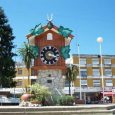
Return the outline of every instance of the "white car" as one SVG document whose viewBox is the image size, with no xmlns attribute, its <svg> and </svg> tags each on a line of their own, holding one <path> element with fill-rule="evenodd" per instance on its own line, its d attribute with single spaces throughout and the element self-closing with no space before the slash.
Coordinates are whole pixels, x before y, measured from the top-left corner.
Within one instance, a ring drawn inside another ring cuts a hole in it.
<svg viewBox="0 0 115 115">
<path fill-rule="evenodd" d="M 9 98 L 3 95 L 1 96 L 0 97 L 0 103 L 20 103 L 20 99 L 19 98 L 15 98 L 11 97 Z"/>
</svg>

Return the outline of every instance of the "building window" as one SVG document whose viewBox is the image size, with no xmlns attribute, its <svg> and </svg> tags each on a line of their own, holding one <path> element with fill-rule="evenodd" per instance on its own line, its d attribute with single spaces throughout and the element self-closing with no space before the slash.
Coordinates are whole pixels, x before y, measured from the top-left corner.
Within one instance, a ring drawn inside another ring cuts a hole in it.
<svg viewBox="0 0 115 115">
<path fill-rule="evenodd" d="M 97 58 L 93 58 L 92 60 L 92 64 L 97 65 L 99 64 L 99 59 Z"/>
<path fill-rule="evenodd" d="M 52 33 L 48 33 L 47 36 L 47 40 L 53 40 L 53 36 Z"/>
<path fill-rule="evenodd" d="M 21 80 L 17 81 L 17 85 L 16 83 L 17 86 L 22 86 L 22 81 Z"/>
<path fill-rule="evenodd" d="M 104 59 L 104 64 L 110 65 L 111 63 L 111 59 Z"/>
<path fill-rule="evenodd" d="M 100 76 L 100 72 L 99 69 L 93 69 L 93 76 L 95 77 L 99 77 Z"/>
<path fill-rule="evenodd" d="M 22 75 L 22 69 L 18 68 L 18 75 Z"/>
<path fill-rule="evenodd" d="M 36 83 L 36 79 L 31 79 L 31 84 L 35 84 Z"/>
<path fill-rule="evenodd" d="M 81 80 L 81 86 L 83 87 L 87 87 L 87 80 Z"/>
<path fill-rule="evenodd" d="M 86 65 L 86 59 L 85 58 L 81 58 L 80 61 L 80 65 Z"/>
<path fill-rule="evenodd" d="M 86 78 L 87 76 L 87 69 L 80 69 L 81 76 L 82 78 Z"/>
<path fill-rule="evenodd" d="M 100 87 L 100 80 L 93 80 L 93 86 L 96 87 Z"/>
<path fill-rule="evenodd" d="M 105 80 L 106 84 L 106 86 L 110 87 L 113 86 L 112 80 Z"/>
<path fill-rule="evenodd" d="M 105 69 L 104 73 L 105 77 L 112 77 L 112 73 L 111 69 Z"/>
</svg>

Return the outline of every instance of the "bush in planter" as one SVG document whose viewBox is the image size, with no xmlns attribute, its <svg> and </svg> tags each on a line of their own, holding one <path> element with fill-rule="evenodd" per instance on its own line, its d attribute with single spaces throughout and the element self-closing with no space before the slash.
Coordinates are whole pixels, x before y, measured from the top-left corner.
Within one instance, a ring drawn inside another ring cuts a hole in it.
<svg viewBox="0 0 115 115">
<path fill-rule="evenodd" d="M 48 91 L 48 87 L 43 86 L 37 83 L 36 83 L 31 86 L 30 87 L 30 91 L 32 95 L 31 100 L 33 102 L 38 102 L 42 103 L 42 102 L 45 98 L 51 94 L 49 90 Z"/>
<path fill-rule="evenodd" d="M 66 95 L 68 96 L 64 96 L 60 97 L 59 101 L 60 103 L 60 105 L 73 105 L 74 101 L 74 97 L 72 96 Z"/>
<path fill-rule="evenodd" d="M 52 105 L 57 105 L 55 106 L 60 105 L 60 98 L 62 98 L 58 95 L 51 95 L 52 101 Z"/>
</svg>

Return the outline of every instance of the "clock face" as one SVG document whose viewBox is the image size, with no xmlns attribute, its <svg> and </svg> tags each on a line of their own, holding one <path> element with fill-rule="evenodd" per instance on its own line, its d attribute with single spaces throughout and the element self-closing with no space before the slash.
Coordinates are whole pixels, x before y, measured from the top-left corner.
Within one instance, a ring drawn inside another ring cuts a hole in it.
<svg viewBox="0 0 115 115">
<path fill-rule="evenodd" d="M 41 50 L 40 55 L 41 61 L 45 64 L 51 65 L 56 63 L 58 61 L 59 57 L 59 53 L 58 49 L 52 46 L 47 46 L 45 47 Z"/>
</svg>

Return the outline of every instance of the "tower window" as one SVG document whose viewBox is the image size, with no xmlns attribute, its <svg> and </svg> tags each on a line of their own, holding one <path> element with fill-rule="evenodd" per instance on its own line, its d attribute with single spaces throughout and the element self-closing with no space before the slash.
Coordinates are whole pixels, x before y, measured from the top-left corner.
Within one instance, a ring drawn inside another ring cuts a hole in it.
<svg viewBox="0 0 115 115">
<path fill-rule="evenodd" d="M 47 83 L 52 83 L 52 80 L 47 80 Z"/>
<path fill-rule="evenodd" d="M 51 74 L 49 74 L 48 77 L 51 77 Z"/>
<path fill-rule="evenodd" d="M 47 36 L 47 40 L 53 40 L 53 36 L 52 33 L 48 33 Z"/>
</svg>

